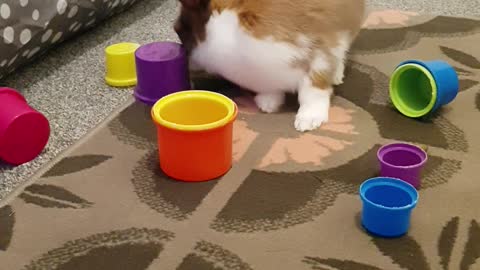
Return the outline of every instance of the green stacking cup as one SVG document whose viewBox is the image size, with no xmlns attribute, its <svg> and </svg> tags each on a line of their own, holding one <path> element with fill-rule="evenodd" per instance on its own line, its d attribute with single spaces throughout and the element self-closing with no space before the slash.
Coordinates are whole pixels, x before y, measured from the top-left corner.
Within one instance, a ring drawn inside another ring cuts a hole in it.
<svg viewBox="0 0 480 270">
<path fill-rule="evenodd" d="M 413 118 L 418 118 L 427 115 L 443 106 L 448 104 L 454 100 L 458 93 L 459 87 L 459 82 L 458 77 L 453 67 L 446 62 L 440 60 L 428 61 L 409 60 L 400 64 L 393 73 L 390 82 L 390 97 L 394 106 L 404 115 Z"/>
</svg>

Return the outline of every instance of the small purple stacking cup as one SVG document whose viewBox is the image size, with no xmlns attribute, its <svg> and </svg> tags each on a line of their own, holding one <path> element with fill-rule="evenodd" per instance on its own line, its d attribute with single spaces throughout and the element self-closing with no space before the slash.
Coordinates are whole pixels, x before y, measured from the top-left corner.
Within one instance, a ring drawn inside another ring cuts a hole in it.
<svg viewBox="0 0 480 270">
<path fill-rule="evenodd" d="M 142 46 L 136 50 L 135 55 L 137 78 L 137 85 L 134 92 L 135 100 L 151 105 L 155 104 L 158 100 L 167 95 L 176 92 L 190 89 L 190 84 L 188 70 L 188 66 L 186 54 L 181 44 L 170 42 L 154 42 Z"/>
<path fill-rule="evenodd" d="M 380 148 L 377 153 L 377 156 L 380 163 L 380 176 L 396 178 L 406 182 L 418 189 L 421 183 L 421 172 L 428 158 L 427 153 L 419 147 L 410 144 L 402 143 L 395 143 L 386 145 Z"/>
</svg>

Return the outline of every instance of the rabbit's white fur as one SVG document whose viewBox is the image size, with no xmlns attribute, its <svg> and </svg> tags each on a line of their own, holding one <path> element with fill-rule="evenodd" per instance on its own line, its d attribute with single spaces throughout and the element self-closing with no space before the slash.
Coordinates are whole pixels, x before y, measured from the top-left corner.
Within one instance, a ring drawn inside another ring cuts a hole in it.
<svg viewBox="0 0 480 270">
<path fill-rule="evenodd" d="M 355 29 L 330 30 L 326 38 L 322 37 L 322 33 L 316 33 L 314 29 L 315 37 L 310 37 L 304 33 L 295 31 L 295 24 L 288 34 L 287 39 L 277 38 L 275 34 L 259 36 L 254 34 L 252 30 L 245 27 L 249 23 L 242 20 L 241 16 L 235 8 L 226 8 L 211 11 L 204 27 L 200 29 L 190 28 L 201 33 L 202 37 L 193 42 L 189 52 L 191 64 L 214 74 L 220 75 L 242 87 L 258 93 L 255 99 L 257 105 L 263 112 L 270 113 L 277 112 L 284 102 L 286 92 L 298 92 L 298 98 L 300 105 L 294 124 L 297 131 L 306 131 L 315 129 L 328 120 L 331 95 L 333 91 L 332 86 L 342 83 L 344 74 L 346 55 L 352 41 L 358 30 L 360 23 L 356 21 L 350 22 L 350 27 Z M 192 30 L 186 34 L 182 26 L 187 27 L 180 17 L 176 27 L 177 32 L 181 38 L 187 40 Z M 183 4 L 194 6 L 194 1 L 198 6 L 203 1 L 212 5 L 216 3 L 205 0 L 181 0 Z M 325 6 L 333 6 L 338 10 L 339 3 L 346 0 L 330 0 Z M 197 11 L 186 7 L 183 16 L 187 17 Z M 325 21 L 323 13 L 314 16 L 320 17 L 319 22 Z M 308 1 L 303 0 L 299 2 L 311 4 L 320 0 Z M 292 6 L 287 2 L 283 1 L 283 5 L 287 7 Z M 272 5 L 279 2 L 263 1 Z M 299 60 L 301 64 L 292 64 Z M 287 23 L 282 30 L 289 27 Z M 336 44 L 329 48 L 328 44 Z"/>
</svg>

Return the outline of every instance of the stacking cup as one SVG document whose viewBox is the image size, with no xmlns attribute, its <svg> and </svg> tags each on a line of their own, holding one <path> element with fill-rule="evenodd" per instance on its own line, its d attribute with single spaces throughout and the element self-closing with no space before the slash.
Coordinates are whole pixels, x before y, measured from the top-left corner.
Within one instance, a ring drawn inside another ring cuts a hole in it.
<svg viewBox="0 0 480 270">
<path fill-rule="evenodd" d="M 116 87 L 121 87 L 134 86 L 137 82 L 137 78 L 135 64 L 135 59 L 134 54 L 137 49 L 140 45 L 136 43 L 119 43 L 108 46 L 105 50 L 105 59 L 106 72 L 105 81 L 110 85 Z"/>
<path fill-rule="evenodd" d="M 380 175 L 384 177 L 390 177 L 397 178 L 409 183 L 416 188 L 419 188 L 421 184 L 421 172 L 428 159 L 427 153 L 422 149 L 414 145 L 403 143 L 396 143 L 392 144 L 389 144 L 382 147 L 378 150 L 377 155 L 380 165 Z"/>
<path fill-rule="evenodd" d="M 454 100 L 458 93 L 459 87 L 459 80 L 454 68 L 444 61 L 426 61 L 410 60 L 400 64 L 393 73 L 390 82 L 390 97 L 394 106 L 403 114 L 408 117 L 417 118 L 425 116 L 434 112 L 441 107 L 448 104 Z"/>
<path fill-rule="evenodd" d="M 28 105 L 24 97 L 16 91 L 10 88 L 0 88 L 0 159 L 12 165 L 19 165 L 31 161 L 41 153 L 48 141 L 50 133 L 50 128 L 49 123 L 45 116 Z"/>
<path fill-rule="evenodd" d="M 148 105 L 152 105 L 164 96 L 180 91 L 190 89 L 190 85 L 186 52 L 180 44 L 172 42 L 154 42 L 140 47 L 135 54 L 138 83 L 135 90 L 134 95 L 137 100 Z"/>
<path fill-rule="evenodd" d="M 360 195 L 362 203 L 362 211 L 361 218 L 363 227 L 370 233 L 377 236 L 389 238 L 401 236 L 408 232 L 410 226 L 411 212 L 416 206 L 418 199 L 418 194 L 415 188 L 406 182 L 394 178 L 382 177 L 368 179 L 360 187 Z"/>
<path fill-rule="evenodd" d="M 225 96 L 214 92 L 189 90 L 175 93 L 166 96 L 156 102 L 152 109 L 152 117 L 157 127 L 160 166 L 164 173 L 173 179 L 192 182 L 216 179 L 225 174 L 231 168 L 232 164 L 233 124 L 237 115 L 237 106 L 232 100 Z"/>
</svg>

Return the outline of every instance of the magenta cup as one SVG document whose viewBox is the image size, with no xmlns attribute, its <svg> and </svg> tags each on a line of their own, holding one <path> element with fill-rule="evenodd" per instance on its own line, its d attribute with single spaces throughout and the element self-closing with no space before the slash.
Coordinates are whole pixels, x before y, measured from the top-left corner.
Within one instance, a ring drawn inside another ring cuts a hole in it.
<svg viewBox="0 0 480 270">
<path fill-rule="evenodd" d="M 49 123 L 44 115 L 30 107 L 24 97 L 16 91 L 10 88 L 0 88 L 0 159 L 13 165 L 19 165 L 31 161 L 41 153 L 48 141 L 50 133 L 50 128 Z"/>
<path fill-rule="evenodd" d="M 421 183 L 421 172 L 427 160 L 427 153 L 419 147 L 410 144 L 402 143 L 395 143 L 386 145 L 380 148 L 377 153 L 377 156 L 380 163 L 380 175 L 383 177 L 389 177 L 401 179 L 418 189 Z"/>
<path fill-rule="evenodd" d="M 135 54 L 137 77 L 137 85 L 134 92 L 135 99 L 151 106 L 157 101 L 167 95 L 176 92 L 190 89 L 190 85 L 186 52 L 180 44 L 172 42 L 155 42 L 141 46 L 136 50 Z"/>
</svg>

